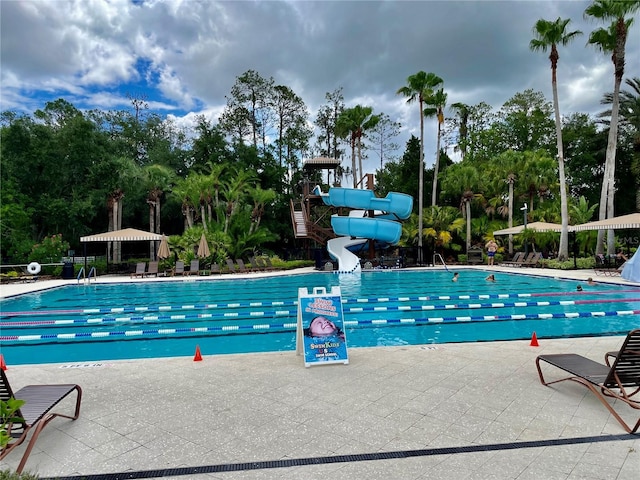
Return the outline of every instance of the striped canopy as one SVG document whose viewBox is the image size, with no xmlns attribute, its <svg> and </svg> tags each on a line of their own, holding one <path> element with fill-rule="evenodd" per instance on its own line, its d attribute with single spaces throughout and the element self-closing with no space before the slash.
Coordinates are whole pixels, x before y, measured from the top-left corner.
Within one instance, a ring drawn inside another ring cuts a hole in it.
<svg viewBox="0 0 640 480">
<path fill-rule="evenodd" d="M 80 242 L 99 242 L 122 241 L 148 241 L 161 240 L 163 235 L 130 228 L 125 229 L 87 236 L 80 238 Z"/>
<path fill-rule="evenodd" d="M 534 231 L 539 232 L 561 232 L 562 226 L 559 224 L 544 222 L 533 222 L 526 225 L 526 229 Z M 496 231 L 493 232 L 494 236 L 499 235 L 521 234 L 524 229 L 524 225 L 521 225 L 513 227 Z M 572 227 L 569 227 L 569 231 L 570 231 Z"/>
<path fill-rule="evenodd" d="M 640 213 L 631 213 L 633 214 L 624 215 L 599 221 L 595 221 L 570 227 L 575 231 L 621 229 L 640 229 Z"/>
</svg>

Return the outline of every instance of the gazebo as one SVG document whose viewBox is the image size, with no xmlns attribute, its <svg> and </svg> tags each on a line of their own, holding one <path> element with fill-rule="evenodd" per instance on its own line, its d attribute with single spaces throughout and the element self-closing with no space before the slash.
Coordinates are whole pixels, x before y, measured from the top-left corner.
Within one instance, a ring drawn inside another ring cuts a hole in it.
<svg viewBox="0 0 640 480">
<path fill-rule="evenodd" d="M 131 228 L 127 228 L 120 230 L 112 231 L 86 236 L 80 238 L 80 242 L 84 244 L 85 272 L 87 267 L 86 242 L 114 242 L 147 241 L 162 241 L 163 235 Z"/>
</svg>

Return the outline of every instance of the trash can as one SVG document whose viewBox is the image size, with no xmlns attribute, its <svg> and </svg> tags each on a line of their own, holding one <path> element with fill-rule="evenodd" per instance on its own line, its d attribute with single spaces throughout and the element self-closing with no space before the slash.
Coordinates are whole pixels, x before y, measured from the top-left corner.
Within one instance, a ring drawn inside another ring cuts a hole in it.
<svg viewBox="0 0 640 480">
<path fill-rule="evenodd" d="M 62 278 L 65 279 L 73 279 L 74 277 L 74 266 L 72 262 L 64 262 L 64 264 L 62 270 Z"/>
</svg>

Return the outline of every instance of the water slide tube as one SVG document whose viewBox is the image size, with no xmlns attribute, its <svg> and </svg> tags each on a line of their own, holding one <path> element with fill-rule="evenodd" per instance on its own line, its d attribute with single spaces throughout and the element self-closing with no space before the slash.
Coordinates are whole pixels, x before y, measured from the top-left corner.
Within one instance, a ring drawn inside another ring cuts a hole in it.
<svg viewBox="0 0 640 480">
<path fill-rule="evenodd" d="M 402 229 L 401 224 L 394 220 L 406 219 L 410 216 L 413 205 L 413 198 L 405 194 L 390 192 L 385 198 L 379 198 L 375 196 L 373 191 L 334 187 L 330 189 L 328 194 L 324 194 L 316 187 L 315 193 L 321 196 L 325 204 L 336 207 L 346 207 L 355 209 L 347 216 L 332 215 L 331 222 L 333 230 L 340 237 L 329 240 L 327 248 L 329 254 L 338 261 L 340 272 L 357 272 L 361 270 L 359 258 L 347 248 L 366 243 L 369 239 L 396 245 L 400 239 Z M 374 217 L 364 217 L 365 211 L 374 211 Z"/>
</svg>

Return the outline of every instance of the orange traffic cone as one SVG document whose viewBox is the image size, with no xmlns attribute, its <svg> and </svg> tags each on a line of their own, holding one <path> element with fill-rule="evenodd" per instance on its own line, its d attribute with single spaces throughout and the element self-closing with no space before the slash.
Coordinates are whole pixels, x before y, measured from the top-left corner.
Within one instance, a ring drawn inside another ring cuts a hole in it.
<svg viewBox="0 0 640 480">
<path fill-rule="evenodd" d="M 1 353 L 0 356 L 0 369 L 4 370 L 5 371 L 7 370 L 7 366 L 5 362 L 4 357 Z"/>
<path fill-rule="evenodd" d="M 540 346 L 539 345 L 536 334 L 534 331 L 531 340 L 530 346 L 536 347 Z"/>
<path fill-rule="evenodd" d="M 199 346 L 197 345 L 196 347 L 194 359 L 193 361 L 203 361 Z"/>
</svg>

